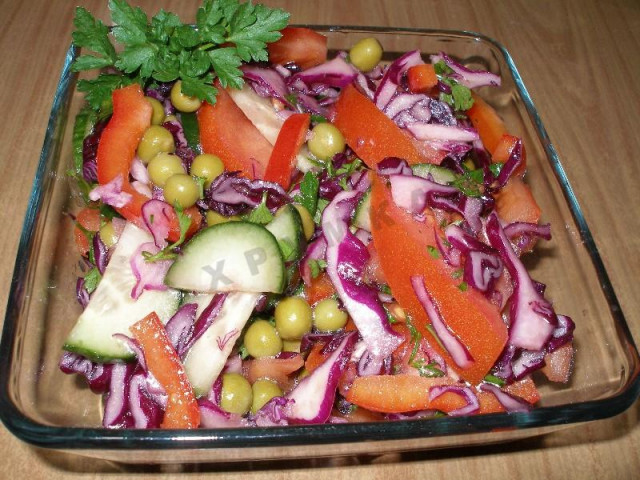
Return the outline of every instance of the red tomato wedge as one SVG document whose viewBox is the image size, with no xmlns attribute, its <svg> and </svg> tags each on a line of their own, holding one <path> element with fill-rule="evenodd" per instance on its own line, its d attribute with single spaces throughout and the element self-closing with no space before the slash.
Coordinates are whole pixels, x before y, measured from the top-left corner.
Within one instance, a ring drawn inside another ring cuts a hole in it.
<svg viewBox="0 0 640 480">
<path fill-rule="evenodd" d="M 454 279 L 453 270 L 440 259 L 432 258 L 428 249 L 435 246 L 435 232 L 431 223 L 419 223 L 409 214 L 394 204 L 390 192 L 378 177 L 374 177 L 371 196 L 372 234 L 382 269 L 393 294 L 400 305 L 412 318 L 415 327 L 447 360 L 452 365 L 456 365 L 452 358 L 438 343 L 427 328 L 431 323 L 413 289 L 410 278 L 415 275 L 423 276 L 425 287 L 437 304 L 447 326 L 466 348 L 474 360 L 470 366 L 458 370 L 461 377 L 474 384 L 479 383 L 487 374 L 501 353 L 507 340 L 507 329 L 497 308 L 480 293 L 470 288 L 463 291 L 459 288 L 460 280 Z"/>
<path fill-rule="evenodd" d="M 409 374 L 398 374 L 396 375 L 373 375 L 362 377 L 356 377 L 346 395 L 346 399 L 351 403 L 375 412 L 392 413 L 409 412 L 434 408 L 429 398 L 429 389 L 435 386 L 451 384 L 452 380 L 445 377 L 430 378 Z M 460 407 L 457 403 L 450 409 L 445 402 L 439 401 L 439 409 L 446 412 Z"/>
<path fill-rule="evenodd" d="M 235 103 L 229 94 L 217 83 L 218 93 L 215 105 L 204 103 L 197 112 L 201 145 L 204 152 L 217 155 L 223 162 L 227 171 L 240 171 L 245 176 L 251 179 L 262 179 L 273 150 L 272 146 Z"/>
<path fill-rule="evenodd" d="M 98 183 L 105 185 L 120 175 L 123 179 L 122 190 L 133 197 L 127 205 L 116 209 L 123 217 L 140 227 L 145 228 L 141 215 L 141 206 L 150 199 L 137 191 L 131 186 L 129 179 L 129 171 L 136 153 L 137 146 L 145 131 L 151 124 L 152 107 L 146 99 L 139 85 L 135 84 L 115 90 L 113 94 L 113 114 L 101 136 L 97 152 L 97 171 Z"/>
<path fill-rule="evenodd" d="M 88 236 L 82 229 L 91 232 L 96 232 L 100 230 L 101 224 L 100 212 L 98 209 L 86 207 L 81 210 L 76 216 L 76 222 L 79 226 L 74 227 L 74 239 L 79 252 L 85 257 L 91 248 Z"/>
<path fill-rule="evenodd" d="M 318 302 L 335 294 L 335 288 L 326 273 L 321 273 L 320 275 L 312 280 L 310 285 L 306 287 L 306 297 L 309 304 L 313 305 Z"/>
<path fill-rule="evenodd" d="M 510 156 L 512 151 L 519 139 L 519 137 L 507 134 L 504 134 L 500 139 L 493 152 L 492 153 L 492 163 L 506 163 Z M 524 145 L 522 145 L 522 161 L 513 174 L 523 176 L 526 169 L 526 153 Z"/>
<path fill-rule="evenodd" d="M 303 69 L 307 69 L 325 62 L 327 59 L 327 37 L 310 29 L 301 27 L 286 27 L 281 31 L 282 37 L 276 41 L 267 45 L 270 62 L 283 65 L 289 63 L 294 62 Z"/>
<path fill-rule="evenodd" d="M 414 93 L 428 93 L 437 85 L 438 81 L 433 64 L 421 64 L 419 65 L 415 65 L 409 68 L 407 72 L 407 78 L 409 90 Z"/>
<path fill-rule="evenodd" d="M 536 403 L 540 400 L 540 395 L 533 381 L 529 376 L 522 379 L 502 388 L 503 391 L 532 405 Z M 504 412 L 505 409 L 494 394 L 490 392 L 478 392 L 477 396 L 480 404 L 480 409 L 478 413 L 487 413 Z"/>
<path fill-rule="evenodd" d="M 480 97 L 472 92 L 474 102 L 471 108 L 466 112 L 474 128 L 477 130 L 482 142 L 487 150 L 493 155 L 494 152 L 503 135 L 508 134 L 507 129 L 503 121 L 494 109 Z"/>
<path fill-rule="evenodd" d="M 306 137 L 310 122 L 310 114 L 293 114 L 286 119 L 280 130 L 265 172 L 264 180 L 279 183 L 284 189 L 288 189 L 291 183 L 291 179 L 296 163 L 296 157 Z"/>
<path fill-rule="evenodd" d="M 419 142 L 402 130 L 390 119 L 376 107 L 374 103 L 358 91 L 354 85 L 348 85 L 341 93 L 335 105 L 335 115 L 332 121 L 344 136 L 347 143 L 369 168 L 375 169 L 377 163 L 387 157 L 399 157 L 405 159 L 409 164 L 424 163 L 434 163 L 439 164 L 444 156 L 442 152 L 434 150 L 423 142 Z"/>
<path fill-rule="evenodd" d="M 167 405 L 161 427 L 171 429 L 186 428 L 184 429 L 198 428 L 200 421 L 200 415 L 198 405 L 192 388 L 179 357 L 169 339 L 162 323 L 154 312 L 147 316 L 133 325 L 130 330 L 134 338 L 140 345 L 143 350 L 148 369 L 163 387 L 168 395 Z"/>
<path fill-rule="evenodd" d="M 541 211 L 528 185 L 519 177 L 511 177 L 505 186 L 495 195 L 496 206 L 496 211 L 501 220 L 507 223 L 520 222 L 538 223 L 541 215 Z"/>
<path fill-rule="evenodd" d="M 246 362 L 247 374 L 248 380 L 252 383 L 261 378 L 268 378 L 277 382 L 281 389 L 287 389 L 289 386 L 289 375 L 297 371 L 304 365 L 304 361 L 301 355 L 297 354 L 286 358 L 264 357 L 252 359 Z"/>
</svg>

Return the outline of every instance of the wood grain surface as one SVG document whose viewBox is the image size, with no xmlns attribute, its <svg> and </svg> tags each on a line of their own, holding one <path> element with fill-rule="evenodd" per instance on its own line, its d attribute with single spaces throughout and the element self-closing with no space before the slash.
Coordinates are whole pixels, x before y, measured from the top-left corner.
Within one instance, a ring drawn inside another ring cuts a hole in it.
<svg viewBox="0 0 640 480">
<path fill-rule="evenodd" d="M 301 1 L 264 1 L 292 11 L 292 22 L 475 30 L 503 42 L 512 55 L 535 102 L 581 204 L 636 341 L 640 341 L 640 213 L 638 185 L 640 178 L 640 4 L 639 0 L 503 0 L 499 1 L 427 0 L 343 0 Z M 0 425 L 0 477 L 13 479 L 124 478 L 155 473 L 159 479 L 196 478 L 290 479 L 297 478 L 367 479 L 544 478 L 604 478 L 635 479 L 640 471 L 640 403 L 636 402 L 626 413 L 613 418 L 566 429 L 543 437 L 495 446 L 457 450 L 316 461 L 206 465 L 187 467 L 135 467 L 132 471 L 110 463 L 41 451 L 25 445 Z M 22 223 L 58 77 L 70 39 L 74 6 L 80 3 L 106 21 L 106 0 L 0 0 L 0 63 L 2 75 L 0 97 L 0 226 L 0 318 L 3 318 Z M 151 13 L 162 7 L 179 14 L 185 20 L 193 21 L 197 1 L 133 0 Z"/>
</svg>

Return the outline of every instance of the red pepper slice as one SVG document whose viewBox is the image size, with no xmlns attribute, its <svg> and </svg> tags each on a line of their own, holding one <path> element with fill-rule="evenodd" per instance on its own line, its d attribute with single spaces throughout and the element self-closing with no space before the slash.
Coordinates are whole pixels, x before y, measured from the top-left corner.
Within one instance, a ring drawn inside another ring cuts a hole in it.
<svg viewBox="0 0 640 480">
<path fill-rule="evenodd" d="M 390 192 L 376 175 L 373 181 L 371 198 L 372 226 L 373 239 L 385 277 L 399 305 L 412 317 L 414 326 L 424 337 L 434 339 L 430 343 L 446 358 L 449 364 L 455 365 L 448 353 L 437 343 L 427 327 L 431 323 L 415 294 L 411 282 L 412 275 L 422 275 L 427 289 L 436 302 L 447 325 L 466 347 L 474 361 L 469 367 L 457 370 L 461 377 L 474 384 L 481 382 L 500 355 L 507 340 L 507 329 L 497 308 L 488 301 L 482 294 L 471 288 L 459 289 L 460 280 L 455 278 L 455 271 L 441 260 L 432 257 L 428 248 L 435 248 L 435 232 L 431 222 L 418 222 L 394 203 Z"/>
<path fill-rule="evenodd" d="M 131 201 L 124 206 L 116 209 L 124 218 L 141 228 L 146 229 L 141 213 L 142 206 L 150 199 L 133 188 L 129 180 L 129 173 L 139 142 L 147 128 L 151 125 L 152 107 L 145 97 L 141 87 L 137 84 L 133 84 L 114 91 L 112 95 L 113 101 L 113 114 L 101 136 L 97 152 L 97 172 L 98 182 L 103 185 L 108 183 L 119 176 L 123 179 L 122 191 L 129 193 L 132 197 Z M 201 223 L 200 213 L 192 208 L 184 211 L 192 220 L 187 236 L 191 235 L 197 231 Z M 169 241 L 177 241 L 180 237 L 179 221 L 176 214 L 172 211 L 171 226 L 169 234 Z"/>
<path fill-rule="evenodd" d="M 286 119 L 279 133 L 267 166 L 264 178 L 267 181 L 279 183 L 284 189 L 288 189 L 291 183 L 291 176 L 296 164 L 296 156 L 305 140 L 310 122 L 310 114 L 293 114 Z"/>
<path fill-rule="evenodd" d="M 394 122 L 378 109 L 374 103 L 358 91 L 354 85 L 348 85 L 341 93 L 335 105 L 335 114 L 333 122 L 344 136 L 347 143 L 369 168 L 375 169 L 378 162 L 387 157 L 397 157 L 405 159 L 409 164 L 424 163 L 432 163 L 439 164 L 445 156 L 443 152 L 438 151 L 429 146 L 426 142 L 419 142 L 397 126 Z"/>
<path fill-rule="evenodd" d="M 134 338 L 140 345 L 143 351 L 148 369 L 163 387 L 168 395 L 167 408 L 160 428 L 176 429 L 183 428 L 188 429 L 197 428 L 200 423 L 200 415 L 198 405 L 193 390 L 184 370 L 182 363 L 167 335 L 166 330 L 155 312 L 153 312 L 134 324 L 130 329 Z"/>
<path fill-rule="evenodd" d="M 141 206 L 150 199 L 133 189 L 129 180 L 129 171 L 136 152 L 137 147 L 144 133 L 151 123 L 152 109 L 150 104 L 144 97 L 141 87 L 137 84 L 133 84 L 126 87 L 118 89 L 113 92 L 113 114 L 101 136 L 97 152 L 97 175 L 99 184 L 106 184 L 121 175 L 123 181 L 122 190 L 133 197 L 127 205 L 116 209 L 123 217 L 140 227 L 145 229 L 141 214 Z"/>
</svg>

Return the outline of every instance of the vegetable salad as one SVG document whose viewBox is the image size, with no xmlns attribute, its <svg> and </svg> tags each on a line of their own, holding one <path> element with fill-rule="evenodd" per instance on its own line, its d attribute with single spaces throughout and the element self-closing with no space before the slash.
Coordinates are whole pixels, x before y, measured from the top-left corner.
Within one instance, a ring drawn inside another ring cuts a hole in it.
<svg viewBox="0 0 640 480">
<path fill-rule="evenodd" d="M 491 72 L 471 70 L 443 52 L 427 55 L 413 50 L 382 64 L 383 46 L 374 38 L 363 38 L 348 50 L 328 55 L 327 38 L 311 29 L 287 26 L 289 15 L 281 10 L 230 0 L 205 1 L 198 11 L 196 29 L 163 10 L 151 18 L 122 0 L 110 0 L 112 30 L 82 8 L 76 9 L 74 43 L 84 49 L 73 65 L 76 71 L 99 69 L 98 75 L 77 82 L 87 101 L 74 126 L 74 168 L 70 173 L 84 206 L 75 214 L 75 243 L 86 266 L 75 291 L 83 310 L 67 338 L 60 364 L 61 371 L 83 375 L 92 390 L 103 397 L 105 428 L 206 428 L 395 420 L 530 410 L 540 399 L 537 381 L 567 382 L 572 370 L 574 324 L 568 316 L 557 313 L 545 294 L 545 286 L 530 277 L 521 259 L 552 234 L 525 180 L 527 161 L 525 146 L 474 88 L 500 86 L 501 79 Z"/>
</svg>

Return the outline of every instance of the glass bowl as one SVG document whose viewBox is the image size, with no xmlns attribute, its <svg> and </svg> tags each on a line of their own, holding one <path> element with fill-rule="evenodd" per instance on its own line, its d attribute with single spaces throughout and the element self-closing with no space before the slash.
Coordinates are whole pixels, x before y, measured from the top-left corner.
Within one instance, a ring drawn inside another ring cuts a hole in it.
<svg viewBox="0 0 640 480">
<path fill-rule="evenodd" d="M 0 417 L 10 431 L 29 444 L 115 461 L 137 463 L 225 462 L 383 453 L 475 445 L 508 441 L 544 434 L 572 424 L 614 416 L 629 407 L 640 394 L 640 359 L 606 272 L 560 162 L 513 61 L 506 49 L 490 38 L 471 32 L 407 29 L 314 26 L 329 37 L 330 50 L 348 49 L 358 39 L 373 35 L 381 41 L 388 59 L 410 50 L 420 49 L 424 57 L 442 50 L 474 68 L 485 68 L 502 76 L 501 88 L 484 88 L 479 93 L 497 109 L 512 133 L 523 138 L 528 154 L 528 180 L 543 212 L 543 221 L 552 223 L 553 240 L 540 244 L 537 255 L 528 259 L 533 278 L 548 285 L 547 291 L 558 312 L 571 316 L 576 324 L 576 357 L 574 374 L 568 386 L 540 382 L 541 404 L 529 413 L 501 413 L 459 418 L 452 417 L 382 423 L 339 424 L 239 429 L 210 429 L 191 431 L 101 429 L 100 399 L 87 388 L 82 378 L 61 373 L 58 367 L 63 342 L 81 310 L 75 299 L 75 283 L 79 259 L 73 246 L 73 223 L 68 213 L 78 209 L 65 174 L 71 159 L 71 123 L 82 101 L 69 66 L 78 52 L 69 48 L 54 102 L 19 245 L 0 350 Z"/>
</svg>

